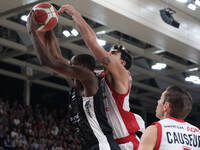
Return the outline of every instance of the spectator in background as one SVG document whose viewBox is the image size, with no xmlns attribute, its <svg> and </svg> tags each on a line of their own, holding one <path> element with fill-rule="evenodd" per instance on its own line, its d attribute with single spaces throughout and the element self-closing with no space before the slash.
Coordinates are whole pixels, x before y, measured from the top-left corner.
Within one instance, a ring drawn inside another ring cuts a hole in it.
<svg viewBox="0 0 200 150">
<path fill-rule="evenodd" d="M 1 98 L 0 99 L 0 114 L 3 114 L 3 102 Z"/>
<path fill-rule="evenodd" d="M 4 128 L 4 127 L 0 121 L 0 146 L 3 146 L 4 145 L 3 142 L 6 136 L 6 132 Z M 0 116 L 1 118 L 1 114 Z"/>
<path fill-rule="evenodd" d="M 55 124 L 52 129 L 51 131 L 51 135 L 52 133 L 55 137 L 56 135 L 57 137 L 59 130 L 56 124 Z"/>
<path fill-rule="evenodd" d="M 69 140 L 63 138 L 66 137 L 71 134 L 74 134 L 67 130 L 65 129 L 63 124 L 68 124 L 68 122 L 66 116 L 65 118 L 65 113 L 63 110 L 63 114 L 59 114 L 55 110 L 53 116 L 51 111 L 50 111 L 45 108 L 44 109 L 40 108 L 42 112 L 46 111 L 46 114 L 50 114 L 51 118 L 51 120 L 55 120 L 53 122 L 44 118 L 47 118 L 41 112 L 41 119 L 42 120 L 38 120 L 33 116 L 37 117 L 33 114 L 34 106 L 33 108 L 29 106 L 24 106 L 17 103 L 12 104 L 10 101 L 2 101 L 3 105 L 3 109 L 5 113 L 6 111 L 6 116 L 0 115 L 0 136 L 3 137 L 1 141 L 1 146 L 5 148 L 3 149 L 22 150 L 28 150 L 29 146 L 29 145 L 33 144 L 34 149 L 43 150 L 48 146 L 48 150 L 50 150 L 53 145 L 53 143 L 60 143 L 63 149 L 68 149 L 65 147 L 70 147 L 70 145 L 74 145 L 75 149 L 75 150 L 79 150 L 82 148 L 81 147 L 77 145 L 78 141 L 78 138 L 74 137 L 71 139 L 69 143 L 65 143 Z M 60 132 L 58 132 L 57 136 L 54 136 L 50 131 L 48 135 L 47 133 L 48 127 L 51 132 L 51 127 L 55 124 L 57 124 L 58 129 L 59 127 Z M 14 112 L 18 113 L 16 115 L 20 116 L 21 123 L 16 127 L 13 124 L 13 112 Z M 38 128 L 38 123 L 41 121 L 43 122 L 43 128 Z M 11 137 L 12 131 L 16 131 L 18 136 L 14 135 L 12 139 Z M 29 130 L 33 130 L 30 134 Z M 27 127 L 27 123 L 30 123 L 30 127 L 29 124 Z M 58 114 L 60 118 L 58 121 Z M 8 136 L 6 140 L 6 135 L 10 135 Z M 55 118 L 52 117 L 54 116 Z M 1 122 L 4 121 L 3 123 Z"/>
<path fill-rule="evenodd" d="M 12 143 L 13 145 L 13 143 L 12 139 L 11 139 L 9 134 L 7 134 L 5 139 L 4 140 L 4 147 L 8 149 L 12 149 L 13 147 Z"/>
<path fill-rule="evenodd" d="M 20 124 L 20 120 L 18 116 L 16 115 L 14 119 L 13 120 L 14 125 L 17 126 Z"/>
<path fill-rule="evenodd" d="M 14 126 L 13 131 L 11 131 L 11 138 L 19 137 L 18 136 L 17 130 Z"/>
<path fill-rule="evenodd" d="M 26 136 L 22 136 L 22 137 L 19 142 L 23 145 L 29 146 L 28 145 L 28 143 L 25 137 Z"/>
</svg>

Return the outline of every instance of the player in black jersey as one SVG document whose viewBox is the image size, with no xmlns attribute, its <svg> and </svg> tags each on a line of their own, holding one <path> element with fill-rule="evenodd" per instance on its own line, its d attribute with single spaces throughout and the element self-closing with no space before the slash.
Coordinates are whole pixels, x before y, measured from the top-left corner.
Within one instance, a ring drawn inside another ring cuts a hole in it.
<svg viewBox="0 0 200 150">
<path fill-rule="evenodd" d="M 84 150 L 120 150 L 117 144 L 113 138 L 112 131 L 111 127 L 108 124 L 106 116 L 104 107 L 102 90 L 101 85 L 101 81 L 93 72 L 95 66 L 95 62 L 93 57 L 85 54 L 79 55 L 73 58 L 71 62 L 65 59 L 62 55 L 56 38 L 53 31 L 41 32 L 37 30 L 39 26 L 34 19 L 34 13 L 30 12 L 27 23 L 27 28 L 29 33 L 35 49 L 42 64 L 65 76 L 68 79 L 72 79 L 73 81 L 74 87 L 71 92 L 71 96 L 69 100 L 69 105 L 70 119 L 74 127 L 76 127 L 77 131 L 83 140 L 80 144 L 83 144 Z"/>
</svg>

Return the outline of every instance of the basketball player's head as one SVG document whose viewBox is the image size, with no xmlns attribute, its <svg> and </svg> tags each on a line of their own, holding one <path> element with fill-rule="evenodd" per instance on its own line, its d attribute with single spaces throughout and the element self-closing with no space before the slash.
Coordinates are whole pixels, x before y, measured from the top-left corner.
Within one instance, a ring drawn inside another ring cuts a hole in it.
<svg viewBox="0 0 200 150">
<path fill-rule="evenodd" d="M 118 57 L 120 58 L 122 63 L 126 69 L 129 69 L 130 68 L 132 63 L 132 59 L 130 55 L 124 46 L 119 44 L 115 44 L 111 47 L 110 52 L 112 55 L 120 56 Z"/>
<path fill-rule="evenodd" d="M 94 58 L 93 57 L 93 56 L 86 54 L 82 54 L 75 56 L 71 58 L 71 64 L 73 65 L 77 65 L 85 67 L 85 68 L 90 70 L 93 71 L 94 71 L 95 67 L 96 67 L 96 63 Z M 83 87 L 80 81 L 78 80 L 73 80 L 74 82 L 74 86 L 79 90 L 83 90 Z"/>
<path fill-rule="evenodd" d="M 156 111 L 156 117 L 160 118 L 158 119 L 163 119 L 170 116 L 178 119 L 185 119 L 191 111 L 192 109 L 192 98 L 189 92 L 186 91 L 186 90 L 176 86 L 171 86 L 173 87 L 168 87 L 162 94 L 160 100 L 159 98 L 158 103 Z"/>
<path fill-rule="evenodd" d="M 72 57 L 71 62 L 73 65 L 80 65 L 85 67 L 92 71 L 94 71 L 95 67 L 96 67 L 96 63 L 94 58 L 93 57 L 93 56 L 86 54 L 82 54 Z"/>
</svg>

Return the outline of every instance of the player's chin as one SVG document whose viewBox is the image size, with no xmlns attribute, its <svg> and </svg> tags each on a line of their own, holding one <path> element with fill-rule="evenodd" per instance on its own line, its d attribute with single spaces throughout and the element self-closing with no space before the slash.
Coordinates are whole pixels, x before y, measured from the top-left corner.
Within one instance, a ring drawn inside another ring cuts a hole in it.
<svg viewBox="0 0 200 150">
<path fill-rule="evenodd" d="M 155 111 L 156 115 L 154 115 L 158 118 L 160 118 L 160 115 L 156 109 L 156 113 Z"/>
</svg>

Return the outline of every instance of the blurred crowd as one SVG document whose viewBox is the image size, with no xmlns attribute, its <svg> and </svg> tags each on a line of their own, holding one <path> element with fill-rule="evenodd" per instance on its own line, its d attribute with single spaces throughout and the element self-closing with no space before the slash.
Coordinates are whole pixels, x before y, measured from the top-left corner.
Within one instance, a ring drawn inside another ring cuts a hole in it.
<svg viewBox="0 0 200 150">
<path fill-rule="evenodd" d="M 80 139 L 71 131 L 68 118 L 66 114 L 66 109 L 48 109 L 47 107 L 43 107 L 39 105 L 33 106 L 28 106 L 21 104 L 16 101 L 6 100 L 0 98 L 0 145 L 1 149 L 8 150 L 81 150 Z"/>
</svg>

